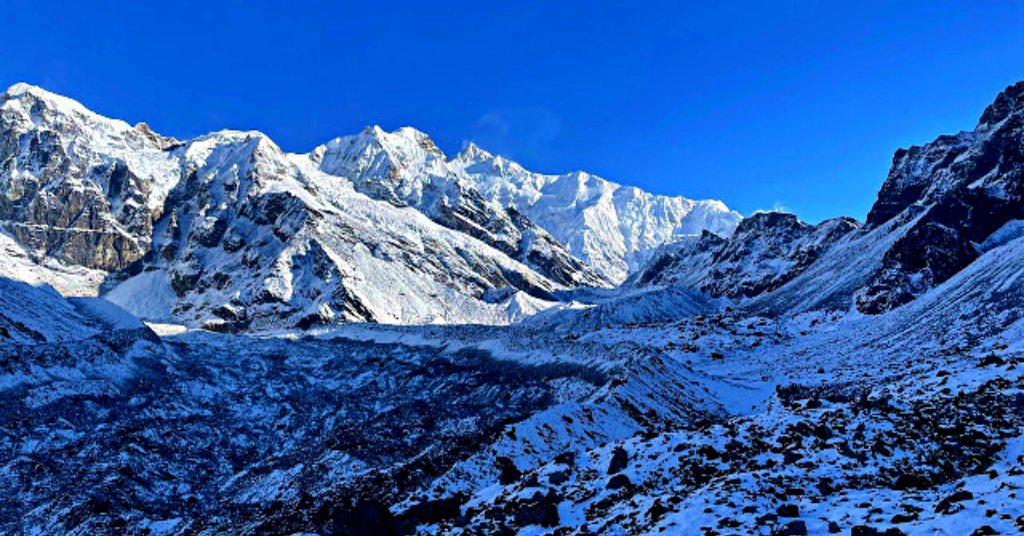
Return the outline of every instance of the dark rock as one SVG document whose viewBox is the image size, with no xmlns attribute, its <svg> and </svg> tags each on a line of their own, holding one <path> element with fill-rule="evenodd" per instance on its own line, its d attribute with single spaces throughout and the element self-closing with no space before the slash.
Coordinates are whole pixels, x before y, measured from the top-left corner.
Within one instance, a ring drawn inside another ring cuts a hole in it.
<svg viewBox="0 0 1024 536">
<path fill-rule="evenodd" d="M 900 513 L 894 515 L 890 520 L 891 523 L 896 524 L 901 524 L 917 520 L 919 515 L 915 514 L 908 514 Z"/>
<path fill-rule="evenodd" d="M 806 523 L 802 520 L 795 520 L 783 525 L 776 534 L 779 536 L 807 536 L 808 533 Z"/>
<path fill-rule="evenodd" d="M 622 446 L 616 446 L 612 452 L 612 456 L 607 469 L 607 474 L 612 475 L 619 473 L 628 466 L 629 459 L 627 451 Z"/>
<path fill-rule="evenodd" d="M 1007 362 L 1002 358 L 993 354 L 991 354 L 984 357 L 980 360 L 978 364 L 980 367 L 997 366 L 1002 366 Z"/>
<path fill-rule="evenodd" d="M 909 473 L 901 473 L 894 481 L 892 485 L 892 489 L 902 491 L 926 489 L 932 486 L 928 478 L 920 475 Z"/>
<path fill-rule="evenodd" d="M 611 477 L 608 481 L 606 487 L 609 489 L 618 489 L 625 488 L 631 486 L 631 482 L 627 476 L 622 474 L 618 474 Z"/>
<path fill-rule="evenodd" d="M 335 510 L 332 521 L 332 527 L 329 534 L 340 536 L 398 536 L 395 521 L 388 507 L 376 500 L 364 500 L 349 508 L 340 508 Z"/>
<path fill-rule="evenodd" d="M 559 516 L 557 506 L 562 500 L 561 496 L 550 490 L 546 493 L 536 492 L 531 498 L 520 501 L 513 506 L 513 518 L 517 526 L 538 525 L 542 527 L 556 527 L 559 523 Z"/>
<path fill-rule="evenodd" d="M 562 464 L 570 466 L 575 466 L 576 460 L 576 453 L 569 451 L 558 454 L 554 459 L 554 463 Z"/>
<path fill-rule="evenodd" d="M 466 499 L 462 496 L 444 498 L 424 501 L 413 505 L 400 515 L 398 519 L 403 525 L 414 527 L 421 524 L 432 524 L 457 519 L 461 514 L 461 506 Z"/>
<path fill-rule="evenodd" d="M 823 441 L 826 441 L 830 439 L 834 436 L 833 430 L 826 424 L 822 423 L 815 427 L 813 432 L 815 436 Z"/>
<path fill-rule="evenodd" d="M 720 459 L 721 455 L 713 446 L 709 445 L 703 445 L 696 450 L 697 454 L 702 456 L 709 460 L 715 460 Z"/>
<path fill-rule="evenodd" d="M 555 471 L 550 473 L 548 477 L 549 483 L 553 485 L 560 485 L 564 483 L 569 480 L 568 471 Z"/>
<path fill-rule="evenodd" d="M 664 518 L 665 514 L 671 511 L 668 507 L 663 504 L 660 500 L 656 500 L 647 511 L 647 515 L 651 522 L 657 522 Z"/>
<path fill-rule="evenodd" d="M 967 490 L 959 490 L 941 500 L 935 507 L 935 513 L 948 514 L 956 512 L 955 506 L 959 503 L 974 498 L 973 493 Z"/>
<path fill-rule="evenodd" d="M 794 518 L 800 517 L 799 511 L 799 507 L 794 504 L 786 504 L 779 506 L 776 510 L 777 514 L 781 517 L 785 517 Z"/>
<path fill-rule="evenodd" d="M 509 485 L 518 482 L 522 477 L 522 473 L 510 458 L 503 456 L 495 458 L 496 466 L 499 472 L 499 483 L 503 485 Z"/>
</svg>

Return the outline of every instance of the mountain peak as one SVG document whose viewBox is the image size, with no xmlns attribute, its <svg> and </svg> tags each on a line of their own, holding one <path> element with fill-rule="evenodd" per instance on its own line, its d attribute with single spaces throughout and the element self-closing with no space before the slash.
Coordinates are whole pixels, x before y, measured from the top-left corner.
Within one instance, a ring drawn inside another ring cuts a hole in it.
<svg viewBox="0 0 1024 536">
<path fill-rule="evenodd" d="M 427 134 L 411 126 L 404 126 L 389 132 L 378 125 L 366 126 L 359 136 L 370 139 L 363 142 L 376 145 L 389 152 L 395 147 L 407 144 L 413 144 L 430 153 L 443 157 L 443 153 L 440 149 Z M 331 140 L 335 143 L 353 139 L 352 135 Z"/>
<path fill-rule="evenodd" d="M 110 118 L 97 113 L 89 109 L 74 99 L 57 94 L 40 87 L 26 83 L 18 83 L 9 87 L 0 99 L 0 101 L 7 102 L 21 103 L 20 107 L 16 105 L 11 109 L 28 118 L 30 106 L 41 102 L 50 113 L 46 115 L 60 117 L 72 117 L 76 120 L 83 120 L 94 125 L 102 125 L 115 131 L 124 131 L 132 128 L 129 124 L 121 120 Z M 7 104 L 3 108 L 8 109 Z"/>
<path fill-rule="evenodd" d="M 998 124 L 1012 114 L 1024 111 L 1024 80 L 1009 86 L 996 97 L 995 101 L 986 108 L 979 121 L 979 128 Z"/>
<path fill-rule="evenodd" d="M 19 96 L 26 93 L 35 92 L 46 92 L 41 88 L 24 82 L 20 82 L 12 85 L 5 91 L 5 95 L 12 96 Z"/>
<path fill-rule="evenodd" d="M 481 148 L 473 142 L 471 140 L 457 156 L 456 159 L 464 161 L 477 163 L 491 160 L 495 158 L 493 154 Z"/>
<path fill-rule="evenodd" d="M 26 83 L 16 83 L 8 88 L 4 94 L 5 97 L 16 99 L 30 96 L 36 99 L 43 100 L 65 108 L 72 108 L 80 112 L 94 114 L 89 111 L 80 103 L 70 98 L 53 93 L 40 87 Z"/>
<path fill-rule="evenodd" d="M 758 211 L 748 217 L 741 220 L 738 225 L 736 232 L 738 234 L 755 230 L 762 231 L 766 229 L 777 228 L 801 228 L 808 227 L 807 224 L 799 220 L 797 216 L 793 214 L 779 211 Z"/>
</svg>

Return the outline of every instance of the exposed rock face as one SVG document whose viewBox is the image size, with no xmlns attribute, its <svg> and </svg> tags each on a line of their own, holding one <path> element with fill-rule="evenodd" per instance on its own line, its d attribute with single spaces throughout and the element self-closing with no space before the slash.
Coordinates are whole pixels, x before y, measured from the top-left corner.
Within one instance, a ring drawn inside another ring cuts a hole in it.
<svg viewBox="0 0 1024 536">
<path fill-rule="evenodd" d="M 838 218 L 813 226 L 800 221 L 792 214 L 773 212 L 756 213 L 741 222 L 732 236 L 724 239 L 710 233 L 681 246 L 676 252 L 664 255 L 638 274 L 634 281 L 641 285 L 681 285 L 698 289 L 714 296 L 727 296 L 733 298 L 748 298 L 779 288 L 799 274 L 819 258 L 831 245 L 859 227 L 859 223 L 849 218 Z"/>
<path fill-rule="evenodd" d="M 974 131 L 941 137 L 928 145 L 897 151 L 892 168 L 867 219 L 868 226 L 878 226 L 895 219 L 899 223 L 911 223 L 905 234 L 886 252 L 881 270 L 856 297 L 857 309 L 869 313 L 879 313 L 906 303 L 926 290 L 946 280 L 977 258 L 980 252 L 976 246 L 1011 220 L 1024 218 L 1024 141 L 1022 135 L 1024 124 L 1024 81 L 1009 87 L 986 109 Z"/>
<path fill-rule="evenodd" d="M 154 219 L 159 215 L 163 197 L 176 180 L 173 162 L 163 150 L 176 145 L 175 140 L 154 135 L 145 125 L 134 127 L 93 114 L 77 103 L 27 85 L 15 85 L 0 97 L 0 216 L 5 228 L 39 260 L 48 257 L 71 264 L 111 271 L 124 268 L 142 256 L 148 248 Z"/>
</svg>

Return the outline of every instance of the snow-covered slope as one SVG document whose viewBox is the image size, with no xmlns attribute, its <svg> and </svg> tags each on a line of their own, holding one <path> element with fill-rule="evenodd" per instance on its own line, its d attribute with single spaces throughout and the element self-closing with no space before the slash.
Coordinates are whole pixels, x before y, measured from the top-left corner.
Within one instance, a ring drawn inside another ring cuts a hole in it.
<svg viewBox="0 0 1024 536">
<path fill-rule="evenodd" d="M 34 287 L 26 283 L 0 277 L 0 341 L 21 343 L 32 342 L 57 342 L 85 338 L 97 333 L 85 317 L 50 286 Z"/>
<path fill-rule="evenodd" d="M 623 186 L 584 172 L 575 172 L 563 175 L 546 175 L 527 171 L 520 165 L 470 144 L 451 161 L 451 167 L 464 176 L 486 197 L 504 206 L 514 206 L 567 246 L 570 252 L 587 262 L 613 282 L 620 283 L 630 274 L 646 264 L 659 247 L 707 231 L 723 236 L 729 235 L 742 218 L 719 201 L 711 200 L 694 201 L 686 198 L 654 195 L 634 187 Z"/>
<path fill-rule="evenodd" d="M 408 127 L 389 133 L 374 125 L 357 135 L 338 138 L 317 148 L 308 156 L 324 173 L 349 178 L 357 190 L 373 198 L 385 201 L 397 206 L 413 206 L 441 225 L 470 234 L 561 284 L 575 286 L 600 286 L 608 283 L 591 268 L 574 257 L 556 240 L 543 229 L 518 212 L 484 199 L 470 183 L 453 172 L 442 152 L 426 134 Z"/>
<path fill-rule="evenodd" d="M 1024 300 L 1024 238 L 993 248 L 965 270 L 903 308 L 879 316 L 804 314 L 775 319 L 719 314 L 660 324 L 607 326 L 595 334 L 576 334 L 577 345 L 602 344 L 610 356 L 625 351 L 637 356 L 612 384 L 651 381 L 651 363 L 667 363 L 691 383 L 662 382 L 662 392 L 703 392 L 704 407 L 727 411 L 667 424 L 648 412 L 649 422 L 625 440 L 607 439 L 595 448 L 589 438 L 615 426 L 603 421 L 572 430 L 582 412 L 554 407 L 517 426 L 511 438 L 454 469 L 426 491 L 428 501 L 446 497 L 459 503 L 467 516 L 427 520 L 420 534 L 476 534 L 511 528 L 513 533 L 674 534 L 836 534 L 895 535 L 1016 533 L 1024 529 L 1024 515 L 1016 491 L 1024 481 L 1024 419 L 1021 412 L 1024 350 L 1019 341 Z M 413 499 L 397 507 L 400 516 L 419 511 L 424 499 Z M 584 405 L 596 413 L 602 402 L 593 400 Z M 514 461 L 516 472 L 509 472 L 501 458 Z M 588 438 L 575 444 L 566 437 Z"/>
<path fill-rule="evenodd" d="M 0 276 L 0 344 L 12 343 L 17 344 L 64 343 L 90 338 L 104 331 L 119 330 L 147 330 L 142 322 L 114 304 L 98 298 L 65 298 L 50 286 L 46 285 L 37 286 Z"/>
<path fill-rule="evenodd" d="M 418 211 L 375 200 L 355 190 L 346 178 L 325 174 L 304 157 L 286 154 L 260 133 L 226 131 L 195 139 L 174 150 L 184 178 L 168 197 L 165 216 L 156 223 L 152 255 L 144 260 L 141 272 L 113 288 L 107 297 L 140 314 L 148 313 L 132 296 L 148 287 L 148 295 L 168 296 L 167 287 L 177 296 L 168 315 L 191 324 L 227 330 L 304 327 L 341 321 L 367 321 L 391 323 L 505 323 L 520 314 L 508 296 L 491 300 L 489 290 L 511 288 L 545 299 L 560 286 L 497 250 L 468 235 L 437 224 Z"/>
<path fill-rule="evenodd" d="M 436 191 L 432 182 L 415 204 L 408 191 L 404 202 L 383 198 L 366 185 L 374 170 L 340 176 L 327 173 L 308 155 L 287 155 L 260 133 L 224 131 L 182 142 L 157 135 L 141 124 L 135 127 L 97 115 L 75 101 L 20 83 L 0 97 L 0 217 L 5 231 L 0 237 L 0 274 L 53 284 L 69 294 L 94 295 L 100 289 L 113 301 L 146 318 L 231 330 L 305 326 L 342 321 L 369 321 L 403 323 L 504 323 L 550 306 L 551 292 L 569 286 L 607 284 L 604 280 L 528 219 L 488 202 L 456 181 Z M 383 152 L 385 161 L 409 148 L 400 144 Z M 428 177 L 418 168 L 406 178 Z"/>
</svg>

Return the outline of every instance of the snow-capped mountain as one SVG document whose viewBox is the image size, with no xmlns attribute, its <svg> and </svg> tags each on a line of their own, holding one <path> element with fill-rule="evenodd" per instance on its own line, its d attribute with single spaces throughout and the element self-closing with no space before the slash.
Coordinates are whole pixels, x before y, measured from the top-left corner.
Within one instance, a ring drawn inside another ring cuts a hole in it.
<svg viewBox="0 0 1024 536">
<path fill-rule="evenodd" d="M 260 133 L 223 131 L 183 142 L 155 134 L 144 124 L 133 126 L 97 115 L 76 102 L 21 83 L 6 91 L 0 104 L 0 219 L 3 223 L 1 275 L 48 283 L 68 294 L 89 295 L 101 290 L 113 301 L 146 318 L 230 330 L 308 326 L 343 321 L 410 323 L 504 323 L 553 305 L 551 292 L 564 288 L 604 286 L 623 277 L 649 250 L 706 228 L 728 233 L 738 217 L 719 204 L 657 197 L 590 177 L 596 191 L 571 202 L 551 193 L 541 206 L 488 197 L 480 192 L 482 174 L 466 159 L 471 150 L 450 162 L 425 134 L 407 127 L 388 134 L 375 126 L 357 135 L 335 139 L 305 155 L 287 154 Z M 565 247 L 560 239 L 576 232 L 584 238 Z M 544 205 L 561 207 L 558 218 L 549 219 Z M 555 235 L 533 219 L 540 217 L 558 231 Z"/>
<path fill-rule="evenodd" d="M 563 284 L 586 283 L 592 286 L 602 279 L 575 266 L 572 258 L 558 243 L 564 244 L 571 255 L 583 260 L 607 280 L 618 284 L 645 262 L 657 248 L 706 231 L 728 236 L 741 218 L 719 201 L 693 201 L 679 197 L 657 196 L 580 172 L 563 175 L 546 175 L 529 172 L 516 163 L 484 151 L 472 143 L 450 161 L 424 133 L 406 127 L 389 133 L 377 127 L 369 127 L 362 134 L 339 138 L 311 152 L 311 158 L 327 173 L 353 178 L 357 188 L 368 195 L 397 204 L 417 207 L 443 225 L 468 232 L 503 251 L 525 258 L 528 264 Z M 523 247 L 526 241 L 533 249 Z"/>
<path fill-rule="evenodd" d="M 572 286 L 602 286 L 608 283 L 591 268 L 573 256 L 544 230 L 516 211 L 486 200 L 466 181 L 452 172 L 443 153 L 426 134 L 407 127 L 388 134 L 375 125 L 358 135 L 338 138 L 315 149 L 309 156 L 319 168 L 328 174 L 350 178 L 357 190 L 371 197 L 400 206 L 412 206 L 442 225 L 471 235 L 526 264 L 560 284 Z"/>
<path fill-rule="evenodd" d="M 182 180 L 168 196 L 164 216 L 155 225 L 152 255 L 140 264 L 141 272 L 113 287 L 108 297 L 132 310 L 136 305 L 136 296 L 167 285 L 179 299 L 171 302 L 166 318 L 229 329 L 312 326 L 340 321 L 362 321 L 396 323 L 502 323 L 510 320 L 511 297 L 519 291 L 544 300 L 560 286 L 499 251 L 466 234 L 436 224 L 419 211 L 375 200 L 359 193 L 347 179 L 322 173 L 306 157 L 285 154 L 265 136 L 251 132 L 223 132 L 197 138 L 173 151 L 181 163 Z"/>
<path fill-rule="evenodd" d="M 441 226 L 417 211 L 374 200 L 356 191 L 350 180 L 321 172 L 308 157 L 285 154 L 260 133 L 221 132 L 184 142 L 158 136 L 142 124 L 135 127 L 94 114 L 75 102 L 28 85 L 15 85 L 4 94 L 0 106 L 0 179 L 5 275 L 49 283 L 71 294 L 94 294 L 102 284 L 112 300 L 147 318 L 229 329 L 302 326 L 346 320 L 412 323 L 433 322 L 506 322 L 522 314 L 522 301 L 543 300 L 562 285 L 519 262 L 544 263 L 552 277 L 574 284 L 598 284 L 604 281 L 525 219 L 518 229 L 506 218 L 501 232 L 514 231 L 523 251 L 500 251 L 465 233 Z"/>
<path fill-rule="evenodd" d="M 546 175 L 528 171 L 518 164 L 469 144 L 450 164 L 486 197 L 504 206 L 514 206 L 567 246 L 570 252 L 584 260 L 613 282 L 620 283 L 648 262 L 661 246 L 700 235 L 705 231 L 728 237 L 742 218 L 719 201 L 711 200 L 696 201 L 684 198 L 653 195 L 634 187 L 623 186 L 584 172 L 577 172 L 561 175 Z"/>
<path fill-rule="evenodd" d="M 123 269 L 143 256 L 149 248 L 153 222 L 162 210 L 163 201 L 178 179 L 178 164 L 166 150 L 178 144 L 175 140 L 155 135 L 143 124 L 132 127 L 123 122 L 105 118 L 91 112 L 76 102 L 25 84 L 17 84 L 0 97 L 0 216 L 5 231 L 23 247 L 30 258 L 41 264 L 47 261 L 64 266 L 106 271 Z"/>
</svg>

